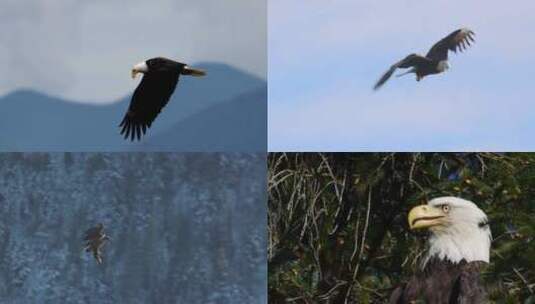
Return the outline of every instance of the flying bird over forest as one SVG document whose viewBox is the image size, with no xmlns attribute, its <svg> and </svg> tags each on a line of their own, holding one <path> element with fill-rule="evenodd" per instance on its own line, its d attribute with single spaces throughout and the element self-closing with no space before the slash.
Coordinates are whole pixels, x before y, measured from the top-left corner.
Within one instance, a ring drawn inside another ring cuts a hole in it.
<svg viewBox="0 0 535 304">
<path fill-rule="evenodd" d="M 474 38 L 475 34 L 473 31 L 467 28 L 463 28 L 455 31 L 433 45 L 425 56 L 412 53 L 400 61 L 391 66 L 389 70 L 384 74 L 374 86 L 374 90 L 379 89 L 392 75 L 396 69 L 400 68 L 404 69 L 411 68 L 411 69 L 399 75 L 400 76 L 412 73 L 416 74 L 416 80 L 419 81 L 428 75 L 437 74 L 444 72 L 449 68 L 448 61 L 448 51 L 452 51 L 456 53 L 458 50 L 462 51 L 472 44 L 470 42 L 475 42 Z"/>
<path fill-rule="evenodd" d="M 94 227 L 87 230 L 84 235 L 85 246 L 84 249 L 87 252 L 92 252 L 94 257 L 98 264 L 102 264 L 103 260 L 102 259 L 102 254 L 101 250 L 107 241 L 111 241 L 111 238 L 104 233 L 104 229 L 103 224 L 99 223 Z"/>
<path fill-rule="evenodd" d="M 135 65 L 132 70 L 132 78 L 135 78 L 137 74 L 143 73 L 144 75 L 140 83 L 134 92 L 128 110 L 120 124 L 122 128 L 121 133 L 125 139 L 138 140 L 144 135 L 155 119 L 168 102 L 175 89 L 179 79 L 180 75 L 186 75 L 198 77 L 206 75 L 204 71 L 192 68 L 183 63 L 178 62 L 162 57 L 157 57 L 145 61 Z"/>
<path fill-rule="evenodd" d="M 480 271 L 489 261 L 491 234 L 486 214 L 472 202 L 456 197 L 439 197 L 428 202 L 428 204 L 415 207 L 409 212 L 408 219 L 410 229 L 428 229 L 430 233 L 428 241 L 428 250 L 423 259 L 421 267 L 406 284 L 395 289 L 390 298 L 390 303 L 400 304 L 411 303 L 427 303 L 444 304 L 461 303 L 465 304 L 476 303 L 486 303 L 486 293 L 480 281 Z"/>
</svg>

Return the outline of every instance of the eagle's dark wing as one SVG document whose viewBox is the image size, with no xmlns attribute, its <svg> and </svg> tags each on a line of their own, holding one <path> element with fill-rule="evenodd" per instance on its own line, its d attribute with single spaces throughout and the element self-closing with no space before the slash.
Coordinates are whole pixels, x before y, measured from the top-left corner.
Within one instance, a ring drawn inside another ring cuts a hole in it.
<svg viewBox="0 0 535 304">
<path fill-rule="evenodd" d="M 388 304 L 407 304 L 412 302 L 410 301 L 415 301 L 423 299 L 423 295 L 426 284 L 425 280 L 421 280 L 417 276 L 413 276 L 408 282 L 394 289 L 390 296 Z"/>
<path fill-rule="evenodd" d="M 480 275 L 481 267 L 485 264 L 482 262 L 471 262 L 462 266 L 462 269 L 458 278 L 453 287 L 451 296 L 450 303 L 462 304 L 466 304 L 487 303 L 488 301 L 486 292 L 480 280 Z"/>
<path fill-rule="evenodd" d="M 473 262 L 467 263 L 463 260 L 459 263 L 453 263 L 436 259 L 432 259 L 427 264 L 426 268 L 417 272 L 408 282 L 397 288 L 392 292 L 389 301 L 390 304 L 398 304 L 421 303 L 417 301 L 423 301 L 423 303 L 448 304 L 458 304 L 487 303 L 486 298 L 486 294 L 479 280 L 480 268 L 485 262 Z"/>
<path fill-rule="evenodd" d="M 398 287 L 394 289 L 395 290 L 391 293 L 388 304 L 400 304 L 404 303 L 402 301 L 403 293 L 405 286 L 398 286 Z"/>
<path fill-rule="evenodd" d="M 102 229 L 98 227 L 94 227 L 85 231 L 84 238 L 83 240 L 86 241 L 100 238 L 100 237 L 102 230 Z"/>
<path fill-rule="evenodd" d="M 91 244 L 87 251 L 92 251 L 94 257 L 97 263 L 98 264 L 102 264 L 102 258 L 101 254 L 100 249 L 102 245 L 97 242 L 93 244 Z"/>
<path fill-rule="evenodd" d="M 389 70 L 383 74 L 383 75 L 374 86 L 374 90 L 378 89 L 389 79 L 397 68 L 405 68 L 414 67 L 422 64 L 426 64 L 431 62 L 430 60 L 422 56 L 415 54 L 411 54 L 406 57 L 400 61 L 391 66 Z"/>
<path fill-rule="evenodd" d="M 92 252 L 95 259 L 96 259 L 97 263 L 98 264 L 102 264 L 102 254 L 101 250 L 110 238 L 104 235 L 102 237 L 89 240 L 86 242 L 85 251 L 88 252 Z"/>
<path fill-rule="evenodd" d="M 469 29 L 464 28 L 455 31 L 450 34 L 441 40 L 434 44 L 427 54 L 426 57 L 432 60 L 440 61 L 447 60 L 448 56 L 448 50 L 452 51 L 457 52 L 458 49 L 462 51 L 467 48 L 467 44 L 469 46 L 472 44 L 469 42 L 475 42 L 473 37 L 475 33 Z"/>
<path fill-rule="evenodd" d="M 121 133 L 126 140 L 129 136 L 133 141 L 137 137 L 138 141 L 150 126 L 162 109 L 168 102 L 176 87 L 179 77 L 179 71 L 171 71 L 161 72 L 151 72 L 144 75 L 142 80 L 136 89 L 132 97 L 130 105 L 126 114 L 120 125 L 122 128 Z"/>
</svg>

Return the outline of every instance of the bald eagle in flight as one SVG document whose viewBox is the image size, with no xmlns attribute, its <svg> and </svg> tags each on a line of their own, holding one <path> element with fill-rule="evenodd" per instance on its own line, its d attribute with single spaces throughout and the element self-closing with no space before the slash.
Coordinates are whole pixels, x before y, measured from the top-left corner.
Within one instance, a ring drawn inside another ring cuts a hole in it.
<svg viewBox="0 0 535 304">
<path fill-rule="evenodd" d="M 470 43 L 475 41 L 473 37 L 476 34 L 471 30 L 467 28 L 462 28 L 453 32 L 433 45 L 425 56 L 412 53 L 400 61 L 391 66 L 389 70 L 384 74 L 374 86 L 374 90 L 378 89 L 389 79 L 396 69 L 401 68 L 412 68 L 406 72 L 399 75 L 397 77 L 411 73 L 416 73 L 416 80 L 419 81 L 428 75 L 437 74 L 444 72 L 449 68 L 448 61 L 448 51 L 452 51 L 456 53 L 458 50 L 462 51 L 472 44 Z"/>
<path fill-rule="evenodd" d="M 486 293 L 480 282 L 479 276 L 481 268 L 489 262 L 491 239 L 491 233 L 486 214 L 473 203 L 465 199 L 454 197 L 439 197 L 428 202 L 428 204 L 415 207 L 409 212 L 408 219 L 410 229 L 428 229 L 430 233 L 428 241 L 428 250 L 423 259 L 421 267 L 416 273 L 406 284 L 395 289 L 391 295 L 389 304 L 419 303 L 449 304 L 456 303 L 470 304 L 475 303 L 486 303 Z"/>
<path fill-rule="evenodd" d="M 119 126 L 122 127 L 121 133 L 125 139 L 136 140 L 140 140 L 141 136 L 145 134 L 147 129 L 150 128 L 155 119 L 169 100 L 174 91 L 179 79 L 180 75 L 186 75 L 200 77 L 206 74 L 204 71 L 192 68 L 183 63 L 178 62 L 162 57 L 157 57 L 145 61 L 135 65 L 132 70 L 132 78 L 135 78 L 137 74 L 143 73 L 144 75 L 140 83 L 134 92 L 128 110 Z"/>
<path fill-rule="evenodd" d="M 104 228 L 103 224 L 99 223 L 94 227 L 87 230 L 84 235 L 85 246 L 84 249 L 87 252 L 92 252 L 97 264 L 102 264 L 103 260 L 102 259 L 102 254 L 101 250 L 107 241 L 111 241 L 111 238 L 104 233 Z"/>
</svg>

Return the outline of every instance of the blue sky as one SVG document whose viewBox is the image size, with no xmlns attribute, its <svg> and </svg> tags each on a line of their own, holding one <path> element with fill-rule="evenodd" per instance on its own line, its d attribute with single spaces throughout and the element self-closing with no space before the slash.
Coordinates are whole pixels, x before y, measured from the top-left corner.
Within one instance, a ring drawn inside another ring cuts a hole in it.
<svg viewBox="0 0 535 304">
<path fill-rule="evenodd" d="M 229 1 L 211 0 L 196 1 L 184 0 L 159 0 L 155 1 L 135 0 L 124 1 L 114 0 L 24 0 L 2 0 L 0 4 L 0 15 L 2 19 L 2 34 L 0 38 L 0 64 L 4 73 L 0 80 L 0 96 L 21 88 L 28 88 L 73 100 L 97 103 L 114 101 L 130 93 L 138 84 L 130 78 L 131 67 L 140 61 L 160 55 L 188 63 L 203 61 L 213 61 L 226 63 L 266 79 L 267 40 L 266 36 L 267 10 L 266 1 L 234 0 Z"/>
<path fill-rule="evenodd" d="M 334 0 L 326 1 L 270 0 L 268 10 L 269 147 L 270 151 L 477 151 L 493 150 L 522 151 L 535 149 L 535 103 L 532 71 L 535 67 L 535 38 L 529 30 L 535 28 L 535 2 L 525 0 L 508 3 L 500 1 L 422 1 Z M 476 44 L 464 52 L 450 55 L 450 70 L 443 74 L 429 77 L 417 83 L 412 75 L 391 79 L 381 90 L 374 92 L 372 88 L 377 79 L 394 63 L 410 53 L 424 54 L 437 41 L 459 27 L 468 27 L 476 32 Z"/>
</svg>

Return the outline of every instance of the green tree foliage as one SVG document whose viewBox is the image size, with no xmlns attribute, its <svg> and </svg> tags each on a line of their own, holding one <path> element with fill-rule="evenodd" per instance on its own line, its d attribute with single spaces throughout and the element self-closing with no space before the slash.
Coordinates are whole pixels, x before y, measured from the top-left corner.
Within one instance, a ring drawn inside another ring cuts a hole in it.
<svg viewBox="0 0 535 304">
<path fill-rule="evenodd" d="M 323 303 L 385 303 L 394 287 L 409 277 L 418 266 L 419 258 L 425 249 L 426 232 L 409 232 L 406 217 L 409 209 L 434 197 L 447 195 L 463 197 L 476 203 L 489 217 L 494 238 L 491 251 L 491 262 L 483 274 L 492 303 L 535 303 L 535 211 L 535 154 L 523 153 L 504 154 L 482 153 L 346 153 L 321 154 L 315 153 L 274 153 L 269 155 L 269 202 L 268 225 L 269 294 L 270 302 Z"/>
</svg>

